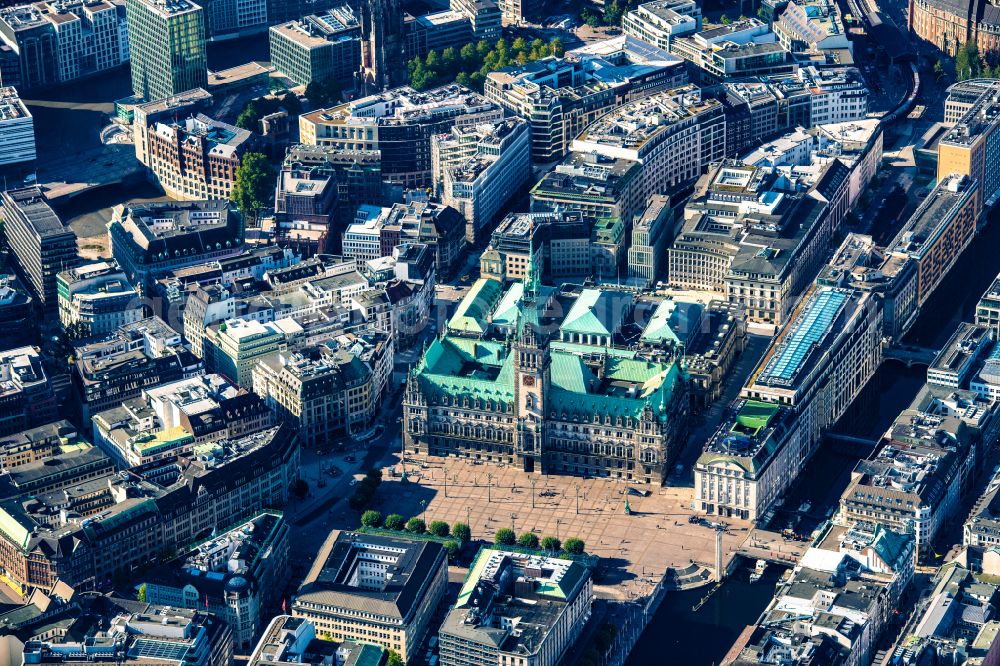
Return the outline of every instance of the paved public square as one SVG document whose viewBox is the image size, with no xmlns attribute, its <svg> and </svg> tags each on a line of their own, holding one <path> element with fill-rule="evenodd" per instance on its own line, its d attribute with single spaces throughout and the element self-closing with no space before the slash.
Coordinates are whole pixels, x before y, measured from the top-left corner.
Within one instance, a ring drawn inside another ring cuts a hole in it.
<svg viewBox="0 0 1000 666">
<path fill-rule="evenodd" d="M 537 536 L 578 537 L 585 542 L 587 552 L 601 557 L 604 572 L 598 584 L 626 598 L 647 594 L 669 567 L 686 568 L 693 562 L 714 570 L 715 554 L 715 530 L 708 526 L 690 523 L 692 487 L 634 487 L 652 492 L 648 497 L 626 495 L 627 483 L 608 479 L 530 474 L 506 465 L 480 464 L 457 458 L 420 457 L 418 463 L 406 463 L 407 483 L 401 482 L 398 477 L 386 477 L 380 490 L 383 513 L 396 512 L 408 517 L 423 515 L 426 521 L 469 522 L 474 538 L 491 541 L 499 528 L 510 527 L 518 534 L 532 530 Z M 731 522 L 723 537 L 724 558 L 727 563 L 748 537 L 747 525 Z M 632 514 L 624 513 L 626 497 Z"/>
</svg>

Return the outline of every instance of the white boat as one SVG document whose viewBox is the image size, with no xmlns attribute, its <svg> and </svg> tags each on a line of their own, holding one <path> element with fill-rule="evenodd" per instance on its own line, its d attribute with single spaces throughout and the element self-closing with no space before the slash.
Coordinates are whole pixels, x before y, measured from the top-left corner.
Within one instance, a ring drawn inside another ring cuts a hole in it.
<svg viewBox="0 0 1000 666">
<path fill-rule="evenodd" d="M 756 582 L 761 579 L 768 565 L 767 561 L 759 558 L 756 562 L 754 572 L 750 574 L 750 582 Z"/>
</svg>

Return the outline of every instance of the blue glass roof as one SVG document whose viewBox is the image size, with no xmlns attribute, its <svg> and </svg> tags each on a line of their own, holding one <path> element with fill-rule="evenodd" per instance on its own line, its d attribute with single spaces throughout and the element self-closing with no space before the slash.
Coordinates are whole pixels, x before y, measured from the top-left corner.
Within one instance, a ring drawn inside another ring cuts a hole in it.
<svg viewBox="0 0 1000 666">
<path fill-rule="evenodd" d="M 805 305 L 803 310 L 792 324 L 790 331 L 766 366 L 759 380 L 764 382 L 789 383 L 796 376 L 804 361 L 813 349 L 827 334 L 849 296 L 844 290 L 824 289 L 817 292 Z"/>
</svg>

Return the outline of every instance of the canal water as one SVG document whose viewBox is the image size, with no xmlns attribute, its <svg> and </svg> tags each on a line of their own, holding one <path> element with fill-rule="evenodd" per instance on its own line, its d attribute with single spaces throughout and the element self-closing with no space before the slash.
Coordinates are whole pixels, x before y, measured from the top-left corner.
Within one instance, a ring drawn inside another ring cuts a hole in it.
<svg viewBox="0 0 1000 666">
<path fill-rule="evenodd" d="M 694 614 L 692 607 L 705 594 L 704 590 L 668 594 L 629 657 L 626 666 L 643 666 L 667 662 L 695 666 L 718 664 L 747 624 L 753 624 L 771 599 L 780 569 L 771 565 L 764 579 L 751 585 L 745 574 L 738 573 L 727 579 L 707 603 Z M 960 322 L 973 320 L 976 303 L 1000 271 L 1000 213 L 995 208 L 990 215 L 990 222 L 929 300 L 922 313 L 905 339 L 907 343 L 937 348 L 943 346 Z M 898 414 L 910 404 L 926 380 L 926 367 L 906 368 L 902 363 L 888 362 L 882 365 L 854 406 L 834 429 L 840 433 L 876 440 L 886 431 Z M 857 449 L 849 452 L 838 442 L 827 440 L 812 459 L 789 496 L 788 504 L 792 507 L 809 498 L 815 508 L 833 504 L 846 486 L 857 455 Z"/>
<path fill-rule="evenodd" d="M 742 559 L 733 573 L 713 595 L 694 613 L 693 609 L 711 588 L 707 587 L 688 591 L 667 593 L 659 609 L 627 660 L 626 666 L 647 666 L 657 664 L 675 664 L 689 666 L 718 664 L 746 626 L 754 624 L 774 594 L 776 584 L 785 569 L 774 565 L 769 566 L 759 581 L 750 584 L 749 573 L 753 562 Z"/>
</svg>

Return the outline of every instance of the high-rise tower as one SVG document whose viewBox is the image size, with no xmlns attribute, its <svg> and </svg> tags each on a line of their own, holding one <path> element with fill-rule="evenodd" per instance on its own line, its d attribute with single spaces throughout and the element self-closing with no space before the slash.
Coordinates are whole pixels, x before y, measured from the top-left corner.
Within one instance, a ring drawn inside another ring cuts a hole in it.
<svg viewBox="0 0 1000 666">
<path fill-rule="evenodd" d="M 126 9 L 133 92 L 147 101 L 162 99 L 188 90 L 207 87 L 207 66 L 205 40 L 205 21 L 203 8 L 190 0 L 126 0 Z"/>
</svg>

